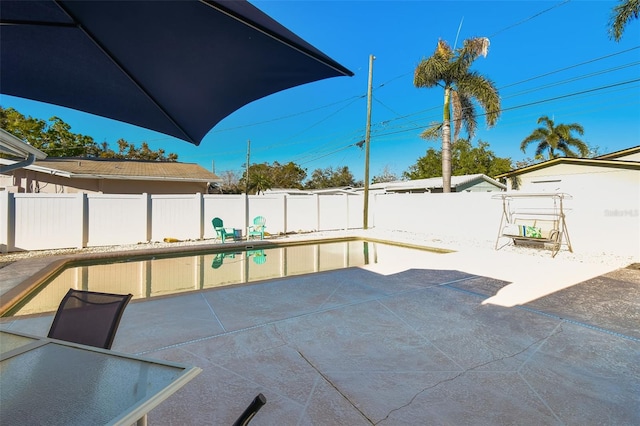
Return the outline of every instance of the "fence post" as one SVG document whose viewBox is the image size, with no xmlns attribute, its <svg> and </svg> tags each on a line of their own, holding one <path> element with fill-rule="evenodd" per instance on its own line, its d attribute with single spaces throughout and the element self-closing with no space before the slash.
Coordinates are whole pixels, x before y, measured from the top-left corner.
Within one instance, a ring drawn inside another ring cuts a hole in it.
<svg viewBox="0 0 640 426">
<path fill-rule="evenodd" d="M 141 196 L 141 200 L 143 204 L 143 209 L 145 216 L 145 224 L 146 234 L 145 238 L 146 242 L 150 242 L 152 234 L 152 206 L 150 194 L 144 192 Z"/>
<path fill-rule="evenodd" d="M 81 192 L 76 194 L 76 208 L 79 214 L 79 219 L 80 227 L 78 236 L 79 240 L 77 244 L 77 248 L 85 248 L 88 240 L 88 215 L 86 198 L 87 198 L 85 193 Z"/>
<path fill-rule="evenodd" d="M 350 210 L 350 196 L 346 194 L 342 195 L 345 197 L 346 201 L 346 205 L 345 209 L 346 215 L 345 226 L 345 230 L 346 232 L 349 228 Z"/>
<path fill-rule="evenodd" d="M 375 218 L 376 220 L 376 215 L 378 204 L 378 196 L 379 194 L 374 193 L 372 198 L 373 198 L 372 208 L 371 209 L 369 213 L 370 213 L 371 217 L 371 222 L 370 220 L 371 225 L 370 227 L 374 228 L 376 227 Z"/>
<path fill-rule="evenodd" d="M 282 198 L 283 204 L 283 234 L 287 236 L 288 225 L 287 227 L 288 215 L 287 208 L 288 204 L 287 203 L 288 199 L 287 198 L 287 194 L 283 194 Z"/>
<path fill-rule="evenodd" d="M 5 218 L 0 225 L 0 253 L 7 253 L 9 250 L 14 248 L 15 242 L 15 206 L 14 195 L 8 191 L 0 191 L 0 216 Z"/>
<path fill-rule="evenodd" d="M 201 193 L 196 193 L 196 200 L 197 204 L 196 208 L 198 209 L 199 225 L 198 237 L 196 238 L 201 241 L 204 237 L 204 205 L 203 194 Z"/>
<path fill-rule="evenodd" d="M 320 209 L 319 194 L 314 194 L 315 200 L 316 223 L 316 227 L 315 231 L 320 231 Z"/>
</svg>

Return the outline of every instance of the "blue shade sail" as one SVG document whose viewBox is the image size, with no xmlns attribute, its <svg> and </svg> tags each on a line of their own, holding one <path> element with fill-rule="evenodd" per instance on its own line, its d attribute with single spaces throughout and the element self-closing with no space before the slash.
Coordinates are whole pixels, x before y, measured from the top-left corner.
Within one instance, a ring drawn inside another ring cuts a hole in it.
<svg viewBox="0 0 640 426">
<path fill-rule="evenodd" d="M 333 60 L 246 1 L 4 1 L 0 2 L 0 93 L 63 106 L 147 128 L 196 144 L 222 119 L 248 103 L 288 88 L 336 76 L 352 76 L 352 72 Z"/>
</svg>

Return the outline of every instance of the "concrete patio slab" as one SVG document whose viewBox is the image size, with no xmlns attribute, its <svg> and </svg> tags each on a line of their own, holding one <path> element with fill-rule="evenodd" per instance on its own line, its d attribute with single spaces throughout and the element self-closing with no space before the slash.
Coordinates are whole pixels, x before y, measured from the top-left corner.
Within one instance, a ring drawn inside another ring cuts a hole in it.
<svg viewBox="0 0 640 426">
<path fill-rule="evenodd" d="M 148 415 L 151 425 L 230 425 L 259 391 L 269 399 L 251 425 L 508 425 L 623 425 L 640 424 L 640 338 L 637 325 L 640 312 L 640 270 L 607 270 L 601 265 L 588 265 L 569 281 L 526 276 L 541 264 L 538 258 L 510 256 L 508 264 L 487 254 L 482 261 L 456 253 L 441 255 L 431 254 L 388 267 L 373 265 L 196 292 L 129 303 L 112 349 L 199 366 L 204 372 Z M 41 335 L 47 334 L 52 316 L 46 315 L 17 319 L 4 318 L 0 327 Z M 494 303 L 501 292 L 522 288 L 526 284 L 535 287 L 519 297 L 520 303 Z M 560 262 L 555 264 L 556 277 L 566 277 L 580 265 Z"/>
</svg>

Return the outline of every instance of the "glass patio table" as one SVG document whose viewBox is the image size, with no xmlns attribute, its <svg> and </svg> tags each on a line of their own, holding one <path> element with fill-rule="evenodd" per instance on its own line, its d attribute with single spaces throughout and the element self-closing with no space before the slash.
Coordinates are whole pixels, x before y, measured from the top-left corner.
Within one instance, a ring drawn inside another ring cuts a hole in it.
<svg viewBox="0 0 640 426">
<path fill-rule="evenodd" d="M 2 424 L 93 425 L 117 425 L 146 424 L 146 414 L 200 373 L 200 368 L 124 354 L 113 351 L 0 329 L 0 403 Z"/>
</svg>

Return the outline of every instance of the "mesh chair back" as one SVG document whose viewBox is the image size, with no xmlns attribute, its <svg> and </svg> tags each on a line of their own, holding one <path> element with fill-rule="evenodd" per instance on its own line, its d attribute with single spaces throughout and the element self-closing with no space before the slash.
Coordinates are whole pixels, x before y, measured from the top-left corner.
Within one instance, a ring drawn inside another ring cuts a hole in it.
<svg viewBox="0 0 640 426">
<path fill-rule="evenodd" d="M 62 300 L 54 318 L 48 337 L 107 349 L 111 348 L 122 315 L 132 296 L 131 294 L 123 295 L 93 292 L 70 289 Z"/>
</svg>

